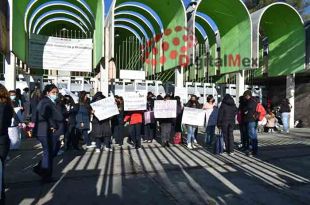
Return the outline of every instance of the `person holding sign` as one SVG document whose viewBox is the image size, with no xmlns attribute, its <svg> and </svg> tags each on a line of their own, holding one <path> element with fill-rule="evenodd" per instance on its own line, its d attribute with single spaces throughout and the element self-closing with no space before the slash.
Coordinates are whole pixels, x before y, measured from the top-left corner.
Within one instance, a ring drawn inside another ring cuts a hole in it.
<svg viewBox="0 0 310 205">
<path fill-rule="evenodd" d="M 187 131 L 187 145 L 188 149 L 192 149 L 196 147 L 195 146 L 194 144 L 198 144 L 197 143 L 195 136 L 195 132 L 197 128 L 198 130 L 198 126 L 190 125 L 186 125 Z M 197 96 L 193 95 L 192 94 L 191 98 L 186 105 L 186 107 L 198 109 L 201 109 L 202 107 L 198 101 Z"/>
<path fill-rule="evenodd" d="M 172 133 L 172 125 L 174 120 L 176 116 L 176 102 L 172 101 L 171 101 L 174 106 L 175 106 L 173 115 L 169 115 L 170 114 L 168 111 L 168 115 L 170 118 L 161 118 L 159 119 L 161 131 L 161 138 L 162 146 L 165 147 L 170 147 L 170 145 L 169 144 Z M 170 101 L 171 99 L 172 98 L 168 95 L 166 95 L 164 99 L 164 101 Z M 174 118 L 171 118 L 170 116 L 174 116 Z M 171 107 L 170 109 L 172 109 Z M 155 116 L 156 118 L 156 115 Z"/>
<path fill-rule="evenodd" d="M 156 123 L 155 125 L 154 110 L 153 112 L 154 106 L 154 97 L 153 93 L 149 92 L 148 94 L 147 101 L 147 110 L 148 111 L 144 112 L 144 142 L 151 143 L 155 137 Z"/>
<path fill-rule="evenodd" d="M 229 155 L 234 153 L 234 139 L 233 132 L 235 124 L 235 118 L 237 114 L 237 108 L 233 98 L 228 94 L 226 94 L 223 99 L 221 105 L 219 109 L 218 120 L 217 125 L 218 127 L 221 131 L 223 135 L 225 142 L 226 151 Z"/>
<path fill-rule="evenodd" d="M 101 150 L 101 146 L 103 141 L 105 146 L 105 151 L 112 151 L 111 145 L 112 143 L 111 138 L 112 134 L 111 127 L 111 117 L 101 121 L 96 117 L 94 109 L 93 111 L 92 109 L 93 114 L 92 117 L 92 130 L 91 135 L 95 138 L 96 146 L 96 153 L 99 153 Z M 92 103 L 105 99 L 105 96 L 103 96 L 102 92 L 97 92 L 93 98 Z"/>
</svg>

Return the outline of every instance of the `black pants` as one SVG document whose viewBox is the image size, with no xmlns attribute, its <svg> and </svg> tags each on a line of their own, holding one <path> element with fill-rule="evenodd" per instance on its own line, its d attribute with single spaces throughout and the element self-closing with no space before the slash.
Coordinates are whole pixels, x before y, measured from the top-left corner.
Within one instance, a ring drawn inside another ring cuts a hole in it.
<svg viewBox="0 0 310 205">
<path fill-rule="evenodd" d="M 172 123 L 161 123 L 161 135 L 162 143 L 166 143 L 170 141 L 171 137 L 172 125 Z"/>
<path fill-rule="evenodd" d="M 96 144 L 96 148 L 100 149 L 101 147 L 101 145 L 103 142 L 106 148 L 111 148 L 112 140 L 111 141 L 111 136 L 105 136 L 103 137 L 96 137 L 95 140 Z"/>
<path fill-rule="evenodd" d="M 58 143 L 57 139 L 54 138 L 56 137 L 48 136 L 38 136 L 38 140 L 39 140 L 42 146 L 43 152 L 42 156 L 42 160 L 38 163 L 37 167 L 39 167 L 39 168 L 43 174 L 42 173 L 42 178 L 48 178 L 52 176 L 53 168 L 53 159 L 56 155 L 56 153 L 58 149 Z"/>
<path fill-rule="evenodd" d="M 240 133 L 241 139 L 242 147 L 248 149 L 249 147 L 249 138 L 247 132 L 247 128 L 246 124 L 239 124 Z"/>
<path fill-rule="evenodd" d="M 74 125 L 69 125 L 67 131 L 66 129 L 65 138 L 65 144 L 66 148 L 70 148 L 72 146 L 74 148 L 78 148 L 78 144 L 79 140 L 77 135 L 76 134 L 76 130 Z"/>
<path fill-rule="evenodd" d="M 0 159 L 2 163 L 2 176 L 0 176 L 2 180 L 1 194 L 0 205 L 4 205 L 5 203 L 5 193 L 4 178 L 4 174 L 5 164 L 6 158 L 8 154 L 10 146 L 10 141 L 8 136 L 1 136 L 1 138 L 5 138 L 6 139 L 1 139 L 0 150 Z"/>
<path fill-rule="evenodd" d="M 141 130 L 142 124 L 140 123 L 138 124 L 130 125 L 129 130 L 132 140 L 136 148 L 142 147 L 141 146 Z"/>
<path fill-rule="evenodd" d="M 115 127 L 114 125 L 113 131 L 113 135 L 115 139 L 116 144 L 123 145 L 124 135 L 124 125 L 116 125 Z"/>
<path fill-rule="evenodd" d="M 145 135 L 144 140 L 153 140 L 155 136 L 155 127 L 156 127 L 154 123 L 152 123 L 144 125 L 144 133 Z"/>
<path fill-rule="evenodd" d="M 230 153 L 234 151 L 234 140 L 233 131 L 234 125 L 230 123 L 225 123 L 222 127 L 222 132 L 224 137 L 226 149 L 227 154 L 228 153 Z"/>
</svg>

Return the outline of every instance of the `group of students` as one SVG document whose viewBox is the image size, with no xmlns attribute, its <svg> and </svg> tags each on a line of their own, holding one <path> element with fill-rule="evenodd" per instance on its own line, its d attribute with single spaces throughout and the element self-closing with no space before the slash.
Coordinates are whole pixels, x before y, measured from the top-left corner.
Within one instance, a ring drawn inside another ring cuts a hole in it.
<svg viewBox="0 0 310 205">
<path fill-rule="evenodd" d="M 204 141 L 205 145 L 212 145 L 218 136 L 215 133 L 217 127 L 223 138 L 225 143 L 225 151 L 230 155 L 234 153 L 234 137 L 233 133 L 236 121 L 236 115 L 239 115 L 239 124 L 241 135 L 242 148 L 248 151 L 251 145 L 253 155 L 257 155 L 258 149 L 257 130 L 256 132 L 258 118 L 256 118 L 258 101 L 252 95 L 251 91 L 246 91 L 240 99 L 240 104 L 238 109 L 234 100 L 229 94 L 225 95 L 220 105 L 216 105 L 214 97 L 210 94 L 206 100 L 206 104 L 200 104 L 197 96 L 192 95 L 189 101 L 184 105 L 178 96 L 173 97 L 169 95 L 163 97 L 160 95 L 156 97 L 150 91 L 147 95 L 147 103 L 145 111 L 132 111 L 128 112 L 124 110 L 124 99 L 120 96 L 115 96 L 115 101 L 119 111 L 118 115 L 101 121 L 96 117 L 95 112 L 89 104 L 103 99 L 106 97 L 99 91 L 90 99 L 85 91 L 79 92 L 79 100 L 76 104 L 70 95 L 60 95 L 58 89 L 55 85 L 51 84 L 45 86 L 42 93 L 37 85 L 28 97 L 24 102 L 28 102 L 29 108 L 26 109 L 33 125 L 32 135 L 38 139 L 42 145 L 43 151 L 42 159 L 32 170 L 41 177 L 45 181 L 50 181 L 52 176 L 53 164 L 53 158 L 59 154 L 62 144 L 64 150 L 74 149 L 78 150 L 82 148 L 86 149 L 94 147 L 96 152 L 107 151 L 112 151 L 112 136 L 115 140 L 115 143 L 121 147 L 124 143 L 125 131 L 125 124 L 129 123 L 129 129 L 127 142 L 132 145 L 138 150 L 141 146 L 141 140 L 145 143 L 151 143 L 155 139 L 160 139 L 162 146 L 169 147 L 172 140 L 176 135 L 181 135 L 183 129 L 186 129 L 186 142 L 189 149 L 195 148 L 197 144 L 197 139 L 198 127 L 193 125 L 182 125 L 182 116 L 184 107 L 199 109 L 205 110 L 205 132 Z M 11 120 L 16 114 L 12 108 L 18 106 L 23 107 L 21 98 L 16 98 L 16 92 L 6 90 L 4 86 L 0 85 L 0 132 L 1 136 L 0 140 L 0 156 L 4 164 L 9 148 L 8 128 L 14 126 Z M 160 119 L 155 119 L 154 114 L 154 104 L 155 100 L 177 100 L 176 118 Z M 80 140 L 83 140 L 84 145 L 80 146 Z M 64 136 L 63 144 L 60 136 Z"/>
</svg>

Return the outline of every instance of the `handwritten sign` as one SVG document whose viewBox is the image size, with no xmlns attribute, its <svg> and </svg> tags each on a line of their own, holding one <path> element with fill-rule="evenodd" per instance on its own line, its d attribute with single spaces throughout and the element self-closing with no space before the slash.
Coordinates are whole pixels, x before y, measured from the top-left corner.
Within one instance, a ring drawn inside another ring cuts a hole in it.
<svg viewBox="0 0 310 205">
<path fill-rule="evenodd" d="M 158 100 L 154 101 L 154 112 L 155 118 L 176 118 L 177 106 L 177 101 L 175 100 Z"/>
<path fill-rule="evenodd" d="M 114 97 L 110 97 L 106 98 L 90 104 L 92 108 L 95 112 L 94 114 L 100 121 L 103 120 L 107 119 L 111 117 L 119 114 L 119 111 L 117 105 L 116 106 Z"/>
<path fill-rule="evenodd" d="M 147 95 L 140 93 L 132 92 L 128 93 L 124 93 L 123 97 L 124 101 L 124 110 L 127 111 L 139 111 L 146 110 L 147 101 L 146 96 Z"/>
<path fill-rule="evenodd" d="M 182 124 L 198 126 L 204 126 L 205 122 L 205 111 L 201 109 L 197 109 L 193 108 L 185 107 L 183 113 L 182 120 Z"/>
</svg>

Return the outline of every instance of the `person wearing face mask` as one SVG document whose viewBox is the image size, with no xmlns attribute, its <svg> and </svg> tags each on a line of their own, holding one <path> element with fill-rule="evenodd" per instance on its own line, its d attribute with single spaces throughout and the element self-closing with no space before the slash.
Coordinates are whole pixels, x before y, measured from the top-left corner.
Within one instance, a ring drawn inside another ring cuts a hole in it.
<svg viewBox="0 0 310 205">
<path fill-rule="evenodd" d="M 76 133 L 75 135 L 75 131 L 76 119 L 75 119 L 77 111 L 76 109 L 76 105 L 73 99 L 70 95 L 65 95 L 65 105 L 66 109 L 65 124 L 66 129 L 65 134 L 65 146 L 66 150 L 69 150 L 71 147 L 76 150 L 79 150 L 78 143 L 78 139 Z"/>
<path fill-rule="evenodd" d="M 58 128 L 55 119 L 55 115 L 54 113 L 57 109 L 56 105 L 56 101 L 58 92 L 58 88 L 53 84 L 45 85 L 44 93 L 45 95 L 38 104 L 36 112 L 36 119 L 35 126 L 33 131 L 33 135 L 37 137 L 40 142 L 42 146 L 43 152 L 42 159 L 33 169 L 34 172 L 40 176 L 45 183 L 51 181 L 53 166 L 53 159 L 55 155 L 55 149 L 57 142 L 54 136 L 54 134 Z"/>
</svg>

